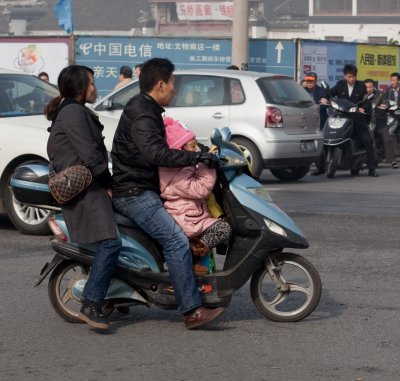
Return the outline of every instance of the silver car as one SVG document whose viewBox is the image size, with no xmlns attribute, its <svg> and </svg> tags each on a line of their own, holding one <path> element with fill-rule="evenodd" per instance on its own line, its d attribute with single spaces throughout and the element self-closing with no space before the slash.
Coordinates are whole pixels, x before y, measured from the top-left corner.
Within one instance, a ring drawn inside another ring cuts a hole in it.
<svg viewBox="0 0 400 381">
<path fill-rule="evenodd" d="M 231 70 L 216 70 L 199 69 L 175 71 L 175 81 L 176 95 L 171 104 L 165 111 L 168 116 L 187 122 L 196 134 L 199 141 L 208 145 L 212 129 L 228 126 L 232 133 L 232 140 L 240 146 L 251 164 L 253 176 L 259 176 L 264 168 L 269 169 L 276 178 L 288 181 L 298 180 L 307 174 L 310 165 L 321 153 L 324 139 L 319 131 L 319 109 L 304 89 L 293 80 L 286 76 L 262 73 Z M 119 118 L 125 105 L 131 97 L 139 93 L 139 83 L 137 79 L 94 104 L 95 111 L 102 115 Z"/>
</svg>

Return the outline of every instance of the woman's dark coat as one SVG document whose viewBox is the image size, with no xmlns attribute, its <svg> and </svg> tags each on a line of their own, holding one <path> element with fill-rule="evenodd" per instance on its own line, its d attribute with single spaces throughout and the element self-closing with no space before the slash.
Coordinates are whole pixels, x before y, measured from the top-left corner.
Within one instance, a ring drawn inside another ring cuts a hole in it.
<svg viewBox="0 0 400 381">
<path fill-rule="evenodd" d="M 102 134 L 103 127 L 100 123 L 97 116 L 88 109 L 75 101 L 64 102 L 69 103 L 63 107 L 62 103 L 51 129 L 47 149 L 50 160 L 53 164 L 55 171 L 58 172 L 74 165 L 83 164 L 91 170 L 93 177 L 92 183 L 87 189 L 67 204 L 62 205 L 62 210 L 70 236 L 71 240 L 78 243 L 90 243 L 117 237 L 117 231 L 111 203 L 106 190 L 112 187 L 111 176 L 108 169 L 108 157 Z"/>
</svg>

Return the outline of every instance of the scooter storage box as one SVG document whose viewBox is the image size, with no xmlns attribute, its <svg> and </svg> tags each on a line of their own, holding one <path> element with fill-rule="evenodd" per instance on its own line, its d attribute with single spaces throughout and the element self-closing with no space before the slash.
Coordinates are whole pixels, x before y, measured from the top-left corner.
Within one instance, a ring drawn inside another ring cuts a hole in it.
<svg viewBox="0 0 400 381">
<path fill-rule="evenodd" d="M 48 164 L 23 164 L 17 168 L 11 178 L 10 183 L 15 199 L 24 204 L 36 206 L 53 206 L 57 205 L 49 190 L 48 184 L 49 178 L 49 169 Z"/>
</svg>

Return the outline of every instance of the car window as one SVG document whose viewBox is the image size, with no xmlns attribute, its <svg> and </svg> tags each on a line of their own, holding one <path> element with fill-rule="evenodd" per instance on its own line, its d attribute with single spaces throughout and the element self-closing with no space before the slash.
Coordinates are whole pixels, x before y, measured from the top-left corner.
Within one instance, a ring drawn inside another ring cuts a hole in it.
<svg viewBox="0 0 400 381">
<path fill-rule="evenodd" d="M 297 83 L 293 80 L 289 78 L 265 77 L 256 80 L 262 92 L 267 103 L 297 107 L 307 107 L 313 104 L 313 101 L 305 90 Z"/>
<path fill-rule="evenodd" d="M 57 88 L 33 76 L 26 75 L 4 74 L 0 76 L 0 117 L 43 114 L 43 110 L 50 100 L 59 94 Z"/>
<path fill-rule="evenodd" d="M 243 103 L 245 99 L 245 95 L 243 89 L 239 80 L 237 79 L 230 79 L 229 81 L 229 85 L 231 101 L 232 104 L 239 104 Z"/>
<path fill-rule="evenodd" d="M 175 84 L 176 94 L 171 106 L 174 107 L 187 107 L 213 105 L 214 106 L 227 104 L 227 100 L 225 88 L 225 81 L 224 77 L 192 75 L 175 75 Z"/>
<path fill-rule="evenodd" d="M 112 103 L 107 102 L 103 102 L 98 105 L 95 109 L 96 111 L 107 110 L 116 110 L 120 109 L 122 110 L 131 98 L 136 95 L 140 92 L 139 82 L 137 81 L 128 86 L 123 88 L 118 92 L 108 98 Z"/>
</svg>

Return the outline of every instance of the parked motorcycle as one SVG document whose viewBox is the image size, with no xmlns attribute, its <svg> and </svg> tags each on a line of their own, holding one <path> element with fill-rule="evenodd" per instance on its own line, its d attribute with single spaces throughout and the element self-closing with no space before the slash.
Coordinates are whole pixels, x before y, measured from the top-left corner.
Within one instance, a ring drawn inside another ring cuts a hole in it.
<svg viewBox="0 0 400 381">
<path fill-rule="evenodd" d="M 355 104 L 347 99 L 343 99 L 335 96 L 330 99 L 330 107 L 327 109 L 328 117 L 323 130 L 324 140 L 325 174 L 327 178 L 333 178 L 338 169 L 349 170 L 353 176 L 358 175 L 365 165 L 367 160 L 366 151 L 360 142 L 353 138 L 353 121 L 352 117 L 356 114 L 359 106 L 364 101 L 373 97 L 373 94 L 365 96 L 361 101 Z M 329 91 L 327 84 L 324 84 L 325 89 Z"/>
<path fill-rule="evenodd" d="M 214 129 L 211 140 L 218 148 L 219 165 L 218 172 L 218 189 L 215 193 L 225 212 L 227 221 L 231 224 L 234 233 L 227 247 L 222 268 L 208 274 L 196 276 L 204 304 L 209 307 L 228 306 L 234 292 L 241 289 L 251 277 L 250 288 L 251 298 L 260 312 L 266 317 L 278 322 L 294 322 L 305 318 L 317 307 L 321 294 L 321 281 L 318 272 L 310 262 L 298 254 L 284 251 L 285 248 L 306 249 L 308 243 L 302 232 L 288 216 L 273 203 L 265 189 L 249 175 L 247 162 L 240 149 L 229 141 L 230 135 L 229 129 Z M 174 289 L 165 267 L 161 247 L 130 220 L 119 214 L 115 214 L 122 243 L 118 264 L 103 305 L 103 313 L 106 317 L 117 307 L 138 305 L 157 306 L 164 308 L 177 308 L 174 296 Z M 95 246 L 90 244 L 76 244 L 71 242 L 63 216 L 60 212 L 48 221 L 55 238 L 50 242 L 55 254 L 53 259 L 43 267 L 35 286 L 39 286 L 50 273 L 48 292 L 50 301 L 56 312 L 68 322 L 79 323 L 78 313 L 83 301 L 82 294 L 95 252 Z M 11 186 L 16 198 L 27 204 L 45 207 L 44 195 L 49 195 L 47 185 L 48 168 L 44 165 L 24 165 L 17 169 L 11 180 Z M 42 199 L 35 201 L 35 193 L 41 195 Z"/>
</svg>

